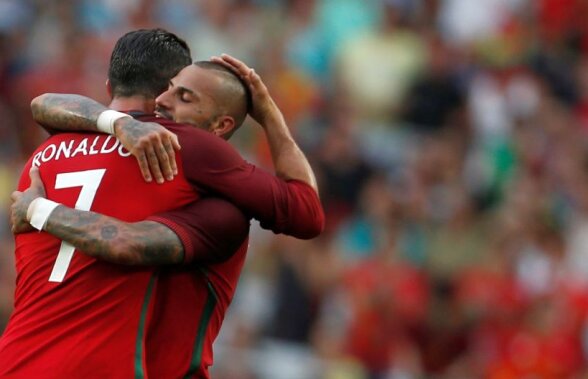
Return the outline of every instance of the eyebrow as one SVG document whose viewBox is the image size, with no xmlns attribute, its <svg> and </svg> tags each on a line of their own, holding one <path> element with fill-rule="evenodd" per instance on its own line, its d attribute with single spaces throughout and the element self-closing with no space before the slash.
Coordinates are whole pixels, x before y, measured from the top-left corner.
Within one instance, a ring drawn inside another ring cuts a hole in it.
<svg viewBox="0 0 588 379">
<path fill-rule="evenodd" d="M 196 93 L 192 90 L 182 86 L 178 86 L 178 87 L 183 93 L 187 93 L 193 96 L 196 96 Z"/>
<path fill-rule="evenodd" d="M 173 82 L 170 79 L 169 84 L 172 87 L 177 87 L 180 92 L 181 95 L 186 94 L 188 94 L 194 98 L 199 98 L 198 94 L 193 90 L 183 86 L 175 86 Z"/>
<path fill-rule="evenodd" d="M 195 92 L 192 90 L 186 87 L 182 86 L 177 86 L 178 89 L 185 93 L 188 93 L 194 96 L 197 96 Z M 174 87 L 176 87 L 175 85 L 171 79 L 169 82 L 169 86 Z"/>
</svg>

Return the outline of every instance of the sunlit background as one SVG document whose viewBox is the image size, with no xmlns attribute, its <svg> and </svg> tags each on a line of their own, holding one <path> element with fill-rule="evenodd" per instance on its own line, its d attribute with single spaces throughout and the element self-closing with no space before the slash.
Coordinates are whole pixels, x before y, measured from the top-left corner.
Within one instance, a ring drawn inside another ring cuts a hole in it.
<svg viewBox="0 0 588 379">
<path fill-rule="evenodd" d="M 28 155 L 47 136 L 31 121 L 29 100 L 44 92 L 80 93 L 108 103 L 104 85 L 110 52 L 117 38 L 133 28 L 164 27 L 187 39 L 196 61 L 227 52 L 249 63 L 262 75 L 316 172 L 328 221 L 324 235 L 310 242 L 277 236 L 254 227 L 247 262 L 235 298 L 215 346 L 214 379 L 587 378 L 588 371 L 588 1 L 582 0 L 109 0 L 0 0 L 0 331 L 11 313 L 14 285 L 13 240 L 8 222 L 9 197 Z M 271 169 L 269 153 L 260 129 L 252 122 L 239 131 L 233 142 L 248 160 Z"/>
</svg>

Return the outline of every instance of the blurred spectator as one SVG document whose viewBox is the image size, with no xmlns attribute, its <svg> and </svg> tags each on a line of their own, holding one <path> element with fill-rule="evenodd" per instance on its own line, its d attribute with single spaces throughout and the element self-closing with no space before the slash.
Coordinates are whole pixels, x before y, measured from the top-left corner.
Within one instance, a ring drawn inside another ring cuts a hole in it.
<svg viewBox="0 0 588 379">
<path fill-rule="evenodd" d="M 342 84 L 342 89 L 350 98 L 353 105 L 362 118 L 373 121 L 386 121 L 395 115 L 416 75 L 420 74 L 424 65 L 426 52 L 423 39 L 410 24 L 414 18 L 414 2 L 402 0 L 386 0 L 383 5 L 381 22 L 375 30 L 356 35 L 342 46 L 337 63 L 337 75 Z"/>
<path fill-rule="evenodd" d="M 69 0 L 65 1 L 0 0 L 0 201 L 0 331 L 11 312 L 15 276 L 12 238 L 8 221 L 9 197 L 26 158 L 46 134 L 32 122 L 29 107 L 32 97 L 44 92 L 77 92 L 106 102 L 105 80 L 109 54 L 116 39 L 131 28 L 166 27 L 186 37 L 197 60 L 227 52 L 244 60 L 261 73 L 315 169 L 328 221 L 326 233 L 315 241 L 298 241 L 254 228 L 245 271 L 217 343 L 213 376 L 222 379 L 397 379 L 427 377 L 443 378 L 579 378 L 588 376 L 588 98 L 588 2 L 584 0 L 195 0 Z M 247 158 L 272 169 L 263 134 L 249 121 L 233 141 Z"/>
<path fill-rule="evenodd" d="M 459 128 L 462 132 L 467 133 L 464 129 L 465 117 L 465 94 L 460 82 L 460 74 L 454 66 L 456 64 L 455 53 L 438 38 L 434 38 L 429 43 L 428 62 L 426 72 L 419 78 L 415 82 L 409 91 L 405 101 L 407 105 L 403 111 L 404 121 L 420 130 L 429 131 L 436 131 L 445 127 Z"/>
</svg>

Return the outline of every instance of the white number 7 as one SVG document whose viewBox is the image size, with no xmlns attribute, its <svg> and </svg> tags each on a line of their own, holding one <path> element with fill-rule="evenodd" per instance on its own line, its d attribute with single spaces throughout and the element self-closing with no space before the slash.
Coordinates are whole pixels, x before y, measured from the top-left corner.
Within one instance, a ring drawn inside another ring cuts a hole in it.
<svg viewBox="0 0 588 379">
<path fill-rule="evenodd" d="M 76 209 L 88 211 L 92 204 L 98 188 L 106 170 L 107 169 L 91 170 L 58 174 L 56 177 L 55 189 L 60 189 L 76 187 L 82 187 L 77 201 L 75 205 Z M 75 248 L 63 240 L 49 279 L 50 282 L 62 282 L 70 264 Z"/>
</svg>

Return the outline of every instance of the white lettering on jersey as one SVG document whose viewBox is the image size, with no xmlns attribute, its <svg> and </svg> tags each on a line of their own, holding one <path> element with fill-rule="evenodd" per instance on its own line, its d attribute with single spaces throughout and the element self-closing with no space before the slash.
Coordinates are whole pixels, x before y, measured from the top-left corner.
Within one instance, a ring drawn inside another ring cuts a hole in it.
<svg viewBox="0 0 588 379">
<path fill-rule="evenodd" d="M 56 155 L 55 160 L 59 160 L 59 159 L 62 153 L 65 159 L 70 157 L 73 144 L 74 140 L 70 140 L 72 141 L 69 141 L 69 145 L 66 145 L 66 142 L 64 141 L 61 142 L 57 150 L 57 154 Z"/>
<path fill-rule="evenodd" d="M 53 160 L 65 159 L 72 158 L 77 155 L 87 155 L 110 154 L 115 153 L 122 157 L 128 157 L 132 154 L 126 150 L 114 136 L 110 135 L 101 135 L 93 138 L 89 147 L 89 143 L 88 138 L 84 138 L 78 141 L 74 140 L 62 141 L 57 145 L 56 143 L 46 145 L 43 150 L 35 154 L 32 160 L 32 166 L 39 167 L 43 163 Z"/>
<path fill-rule="evenodd" d="M 39 167 L 41 165 L 40 160 L 41 156 L 43 152 L 39 152 L 33 157 L 32 164 L 33 167 Z"/>
<path fill-rule="evenodd" d="M 41 160 L 42 162 L 46 162 L 50 160 L 54 157 L 55 154 L 57 149 L 55 145 L 49 145 L 42 151 Z"/>
<path fill-rule="evenodd" d="M 131 153 L 122 146 L 122 143 L 119 147 L 118 151 L 119 155 L 123 157 L 127 157 L 131 155 Z"/>
<path fill-rule="evenodd" d="M 81 153 L 84 155 L 88 155 L 87 150 L 87 138 L 84 138 L 81 142 L 76 148 L 72 154 L 71 157 L 74 157 L 76 154 Z"/>
<path fill-rule="evenodd" d="M 101 154 L 105 154 L 113 152 L 117 147 L 119 143 L 119 142 L 114 136 L 110 135 L 109 135 L 104 142 L 100 151 Z M 114 141 L 114 144 L 110 147 L 107 146 L 111 139 L 115 140 Z"/>
<path fill-rule="evenodd" d="M 101 136 L 96 136 L 93 141 L 90 147 L 89 154 L 90 155 L 94 155 L 99 153 L 99 151 L 94 149 L 100 137 Z"/>
</svg>

